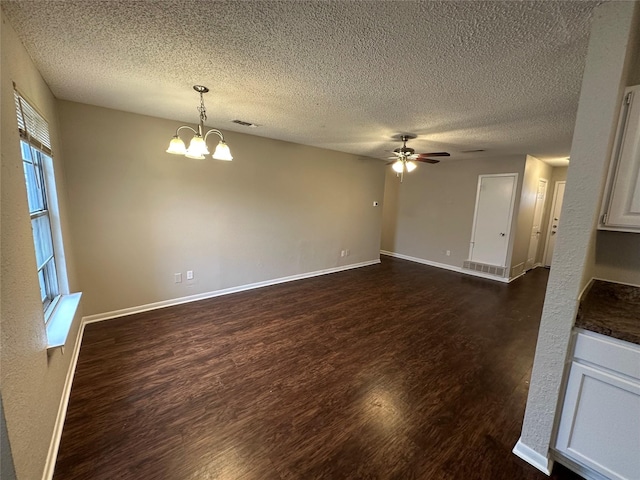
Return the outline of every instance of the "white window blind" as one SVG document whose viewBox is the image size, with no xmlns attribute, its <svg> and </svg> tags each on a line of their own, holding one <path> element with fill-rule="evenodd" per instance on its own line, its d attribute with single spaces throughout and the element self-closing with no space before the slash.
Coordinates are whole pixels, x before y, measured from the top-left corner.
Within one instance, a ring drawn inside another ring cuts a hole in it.
<svg viewBox="0 0 640 480">
<path fill-rule="evenodd" d="M 22 138 L 49 155 L 52 155 L 48 126 L 46 121 L 29 103 L 22 98 L 18 92 L 14 90 L 15 101 L 19 131 Z"/>
</svg>

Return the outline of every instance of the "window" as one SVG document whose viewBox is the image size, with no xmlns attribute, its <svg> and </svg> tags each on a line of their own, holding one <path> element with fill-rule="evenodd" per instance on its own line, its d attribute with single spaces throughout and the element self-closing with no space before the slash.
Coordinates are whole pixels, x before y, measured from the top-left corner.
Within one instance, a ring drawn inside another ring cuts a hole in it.
<svg viewBox="0 0 640 480">
<path fill-rule="evenodd" d="M 26 100 L 15 91 L 15 98 L 20 136 L 21 150 L 34 243 L 40 292 L 46 320 L 60 296 L 50 212 L 50 197 L 47 191 L 47 183 L 45 176 L 45 165 L 52 165 L 52 156 L 47 123 Z"/>
</svg>

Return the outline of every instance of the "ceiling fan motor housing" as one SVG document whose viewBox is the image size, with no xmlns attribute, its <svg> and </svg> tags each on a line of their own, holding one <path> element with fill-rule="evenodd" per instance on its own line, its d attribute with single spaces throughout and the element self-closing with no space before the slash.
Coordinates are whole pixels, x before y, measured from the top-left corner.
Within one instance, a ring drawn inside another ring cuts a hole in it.
<svg viewBox="0 0 640 480">
<path fill-rule="evenodd" d="M 414 154 L 415 150 L 413 148 L 407 147 L 406 146 L 404 147 L 398 148 L 394 150 L 394 152 L 403 154 L 407 155 L 411 155 Z"/>
</svg>

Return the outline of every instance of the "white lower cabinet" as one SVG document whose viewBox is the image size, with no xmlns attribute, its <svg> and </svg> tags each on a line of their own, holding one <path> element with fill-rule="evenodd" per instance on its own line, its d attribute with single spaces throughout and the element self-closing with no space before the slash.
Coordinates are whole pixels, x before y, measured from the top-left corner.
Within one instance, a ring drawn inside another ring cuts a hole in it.
<svg viewBox="0 0 640 480">
<path fill-rule="evenodd" d="M 555 444 L 556 451 L 580 467 L 580 473 L 589 478 L 606 478 L 618 480 L 640 480 L 640 348 L 636 345 L 589 332 L 577 334 L 573 359 L 570 369 Z"/>
</svg>

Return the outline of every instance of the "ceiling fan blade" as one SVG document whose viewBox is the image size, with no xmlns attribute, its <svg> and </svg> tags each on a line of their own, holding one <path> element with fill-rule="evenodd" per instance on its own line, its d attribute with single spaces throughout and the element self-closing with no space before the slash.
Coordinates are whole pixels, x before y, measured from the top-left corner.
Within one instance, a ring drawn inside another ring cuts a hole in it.
<svg viewBox="0 0 640 480">
<path fill-rule="evenodd" d="M 391 165 L 396 163 L 397 161 L 397 159 L 396 159 L 394 160 L 393 160 L 389 162 L 388 162 L 384 165 Z"/>
<path fill-rule="evenodd" d="M 427 158 L 416 158 L 415 161 L 426 163 L 435 164 L 440 162 L 440 160 L 433 159 Z"/>
<path fill-rule="evenodd" d="M 445 156 L 447 157 L 451 155 L 447 152 L 434 152 L 432 153 L 424 153 L 416 154 L 422 157 L 442 156 L 444 157 Z"/>
</svg>

